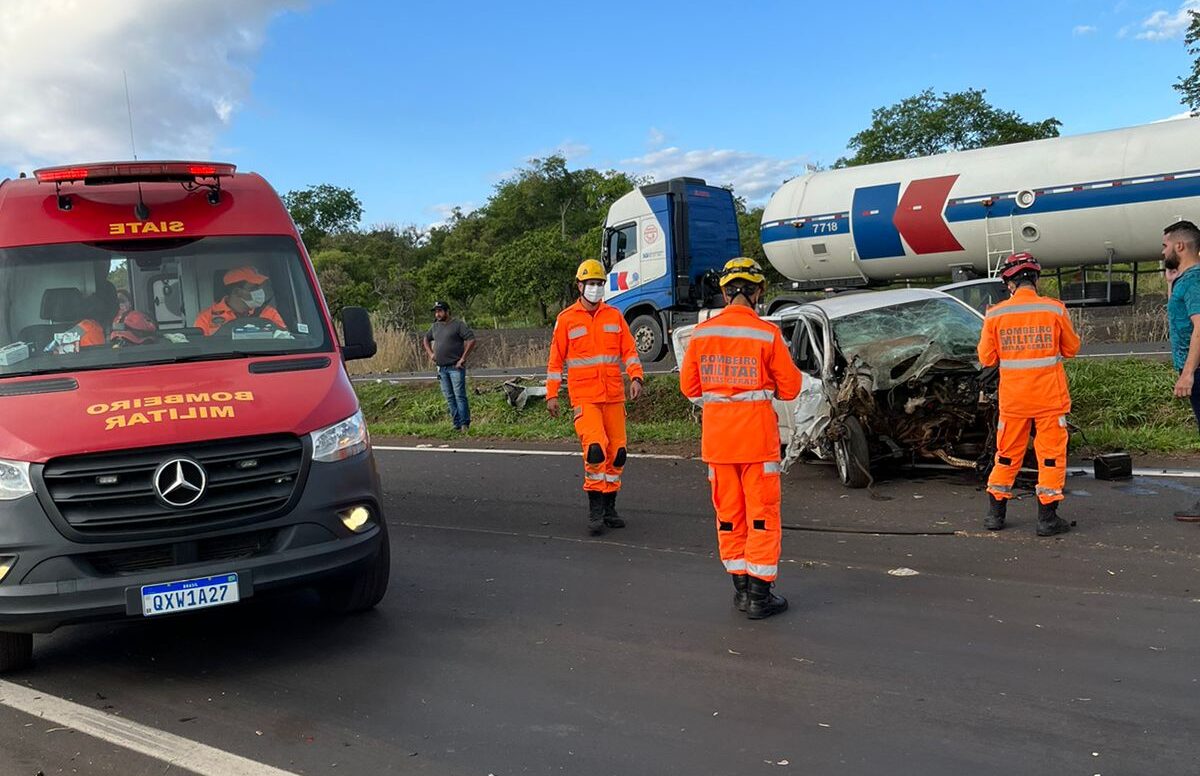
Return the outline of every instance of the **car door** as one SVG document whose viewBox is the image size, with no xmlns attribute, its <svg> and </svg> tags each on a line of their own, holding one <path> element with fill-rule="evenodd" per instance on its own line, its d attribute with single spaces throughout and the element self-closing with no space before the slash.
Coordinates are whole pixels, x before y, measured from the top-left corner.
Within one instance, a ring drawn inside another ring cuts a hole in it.
<svg viewBox="0 0 1200 776">
<path fill-rule="evenodd" d="M 803 375 L 801 392 L 795 401 L 787 403 L 791 420 L 792 433 L 786 447 L 788 451 L 785 460 L 788 465 L 807 450 L 823 457 L 820 440 L 829 423 L 831 415 L 831 406 L 825 390 L 826 362 L 829 356 L 824 321 L 819 315 L 809 312 L 799 318 L 792 344 L 792 358 Z"/>
</svg>

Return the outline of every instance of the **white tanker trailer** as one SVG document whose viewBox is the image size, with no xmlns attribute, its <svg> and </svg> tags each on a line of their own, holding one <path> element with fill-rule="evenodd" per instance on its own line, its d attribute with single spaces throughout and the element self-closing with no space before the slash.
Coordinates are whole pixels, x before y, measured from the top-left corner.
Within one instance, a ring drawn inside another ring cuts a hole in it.
<svg viewBox="0 0 1200 776">
<path fill-rule="evenodd" d="M 772 196 L 763 213 L 761 238 L 768 260 L 799 289 L 880 285 L 904 279 L 956 275 L 991 277 L 1006 256 L 1019 250 L 1033 253 L 1046 268 L 1145 261 L 1160 259 L 1162 227 L 1182 218 L 1200 222 L 1200 119 L 1180 119 L 1131 128 L 811 173 L 785 182 Z M 666 352 L 671 329 L 695 320 L 696 311 L 720 303 L 712 278 L 726 260 L 740 252 L 737 220 L 731 193 L 694 178 L 678 178 L 637 188 L 613 203 L 606 218 L 603 259 L 610 276 L 605 299 L 626 314 L 643 359 L 656 360 Z"/>
<path fill-rule="evenodd" d="M 1046 268 L 1159 259 L 1163 227 L 1182 218 L 1200 221 L 1200 119 L 1182 119 L 1119 130 L 1065 137 L 812 173 L 787 181 L 771 198 L 762 215 L 762 242 L 769 261 L 787 278 L 813 286 L 858 286 L 949 274 L 956 268 L 971 269 L 976 275 L 991 276 L 1006 256 L 1019 250 L 1033 253 Z"/>
</svg>

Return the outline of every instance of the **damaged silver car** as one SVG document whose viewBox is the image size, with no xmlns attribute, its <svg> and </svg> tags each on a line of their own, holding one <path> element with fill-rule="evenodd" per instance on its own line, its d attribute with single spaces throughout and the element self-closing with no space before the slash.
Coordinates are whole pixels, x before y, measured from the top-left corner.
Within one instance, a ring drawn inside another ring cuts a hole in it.
<svg viewBox="0 0 1200 776">
<path fill-rule="evenodd" d="M 876 471 L 888 463 L 940 462 L 957 468 L 983 470 L 990 464 L 995 446 L 997 370 L 982 368 L 975 357 L 983 319 L 977 311 L 946 294 L 931 289 L 906 289 L 848 294 L 787 308 L 768 318 L 778 323 L 805 378 L 800 396 L 792 402 L 776 402 L 786 467 L 805 455 L 835 461 L 840 480 L 849 487 L 866 487 Z M 676 352 L 681 354 L 692 334 L 689 327 L 674 332 Z"/>
</svg>

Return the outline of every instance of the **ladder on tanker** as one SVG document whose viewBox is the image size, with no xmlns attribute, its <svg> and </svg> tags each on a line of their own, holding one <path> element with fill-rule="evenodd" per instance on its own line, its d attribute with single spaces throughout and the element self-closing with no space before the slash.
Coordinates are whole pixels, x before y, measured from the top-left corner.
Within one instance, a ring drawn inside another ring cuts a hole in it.
<svg viewBox="0 0 1200 776">
<path fill-rule="evenodd" d="M 1010 213 L 1005 224 L 1003 216 L 999 219 L 986 215 L 984 220 L 987 274 L 989 278 L 997 276 L 1005 259 L 1015 252 L 1015 235 L 1013 217 Z M 1008 228 L 993 231 L 993 223 L 999 221 L 998 226 Z"/>
</svg>

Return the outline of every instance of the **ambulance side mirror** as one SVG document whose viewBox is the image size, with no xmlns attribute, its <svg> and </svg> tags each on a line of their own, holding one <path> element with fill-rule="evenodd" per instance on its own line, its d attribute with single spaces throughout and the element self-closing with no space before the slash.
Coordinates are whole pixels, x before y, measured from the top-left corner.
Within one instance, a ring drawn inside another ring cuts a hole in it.
<svg viewBox="0 0 1200 776">
<path fill-rule="evenodd" d="M 347 361 L 370 358 L 376 354 L 377 348 L 368 311 L 360 307 L 347 307 L 342 309 L 343 335 L 343 359 Z"/>
</svg>

